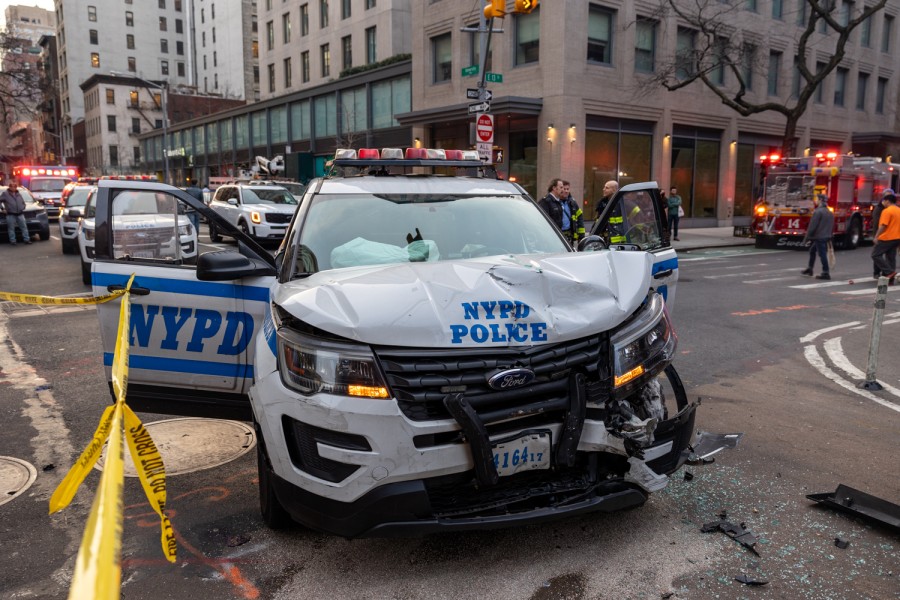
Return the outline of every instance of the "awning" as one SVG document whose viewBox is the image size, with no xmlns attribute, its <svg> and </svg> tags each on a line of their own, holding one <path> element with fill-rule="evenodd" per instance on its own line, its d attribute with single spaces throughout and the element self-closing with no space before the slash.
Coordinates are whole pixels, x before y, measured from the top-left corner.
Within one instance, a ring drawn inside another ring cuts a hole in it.
<svg viewBox="0 0 900 600">
<path fill-rule="evenodd" d="M 437 122 L 458 121 L 470 120 L 473 116 L 468 113 L 468 105 L 473 102 L 468 102 L 404 113 L 394 116 L 403 126 L 418 125 L 429 125 Z M 540 115 L 543 104 L 543 99 L 514 96 L 495 97 L 491 102 L 491 114 L 509 114 L 535 116 Z"/>
</svg>

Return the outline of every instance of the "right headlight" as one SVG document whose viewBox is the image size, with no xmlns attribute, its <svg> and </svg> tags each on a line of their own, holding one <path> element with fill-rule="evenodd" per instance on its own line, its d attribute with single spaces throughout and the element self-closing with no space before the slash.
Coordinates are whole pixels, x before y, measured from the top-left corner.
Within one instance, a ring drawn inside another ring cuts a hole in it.
<svg viewBox="0 0 900 600">
<path fill-rule="evenodd" d="M 95 230 L 92 228 L 88 228 L 84 227 L 83 232 L 85 240 L 90 241 L 94 240 L 95 234 Z"/>
<path fill-rule="evenodd" d="M 614 355 L 614 395 L 624 397 L 663 370 L 673 357 L 677 343 L 677 337 L 672 327 L 663 297 L 654 291 L 633 319 L 612 334 L 611 343 Z"/>
<path fill-rule="evenodd" d="M 319 339 L 282 327 L 277 330 L 278 362 L 281 379 L 284 385 L 305 395 L 320 393 L 374 399 L 389 399 L 390 394 L 372 352 L 367 346 L 346 344 Z"/>
</svg>

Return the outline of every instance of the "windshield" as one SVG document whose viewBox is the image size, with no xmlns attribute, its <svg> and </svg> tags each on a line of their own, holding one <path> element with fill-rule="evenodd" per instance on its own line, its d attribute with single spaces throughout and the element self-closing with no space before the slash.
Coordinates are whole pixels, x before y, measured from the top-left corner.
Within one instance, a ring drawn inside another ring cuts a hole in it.
<svg viewBox="0 0 900 600">
<path fill-rule="evenodd" d="M 243 200 L 244 204 L 269 204 L 292 205 L 297 205 L 297 201 L 286 189 L 251 189 L 245 188 L 243 192 Z"/>
<path fill-rule="evenodd" d="M 815 183 L 815 178 L 809 175 L 794 174 L 790 175 L 770 175 L 766 180 L 766 200 L 769 205 L 814 208 L 813 198 Z"/>
<path fill-rule="evenodd" d="M 345 267 L 410 262 L 429 262 L 509 254 L 563 253 L 570 250 L 536 205 L 521 195 L 495 196 L 409 195 L 359 195 L 319 195 L 315 197 L 302 226 L 295 275 Z"/>
<path fill-rule="evenodd" d="M 29 188 L 32 192 L 61 192 L 68 183 L 70 183 L 70 180 L 62 178 L 53 178 L 31 177 Z"/>
<path fill-rule="evenodd" d="M 76 188 L 71 192 L 66 200 L 66 207 L 79 207 L 85 205 L 90 194 L 93 190 L 93 188 Z"/>
</svg>

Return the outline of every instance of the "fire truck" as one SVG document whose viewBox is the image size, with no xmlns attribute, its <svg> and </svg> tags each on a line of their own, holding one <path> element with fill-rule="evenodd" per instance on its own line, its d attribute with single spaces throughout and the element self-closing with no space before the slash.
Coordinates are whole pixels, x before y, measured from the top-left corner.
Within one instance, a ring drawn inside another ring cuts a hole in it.
<svg viewBox="0 0 900 600">
<path fill-rule="evenodd" d="M 871 216 L 884 191 L 891 185 L 891 167 L 877 158 L 838 154 L 834 152 L 799 158 L 783 158 L 776 154 L 760 156 L 763 178 L 763 196 L 755 207 L 752 224 L 756 247 L 765 248 L 800 248 L 815 206 L 815 197 L 820 194 L 827 195 L 829 208 L 834 214 L 834 242 L 837 247 L 852 249 L 858 246 L 861 241 L 872 237 L 877 226 Z"/>
</svg>

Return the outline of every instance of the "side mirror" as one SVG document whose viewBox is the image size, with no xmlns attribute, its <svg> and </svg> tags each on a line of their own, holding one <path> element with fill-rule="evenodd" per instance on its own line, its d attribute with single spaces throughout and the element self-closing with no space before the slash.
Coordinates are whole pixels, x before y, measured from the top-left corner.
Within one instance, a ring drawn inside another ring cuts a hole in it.
<svg viewBox="0 0 900 600">
<path fill-rule="evenodd" d="M 229 198 L 227 201 L 228 204 L 236 206 L 238 203 L 237 199 L 235 198 Z"/>
<path fill-rule="evenodd" d="M 75 219 L 80 218 L 84 215 L 80 209 L 73 208 L 68 210 L 68 217 L 72 219 Z"/>
<path fill-rule="evenodd" d="M 257 276 L 274 275 L 275 271 L 272 267 L 261 261 L 249 258 L 232 250 L 208 252 L 200 255 L 197 261 L 197 279 L 204 281 L 228 281 L 250 276 Z"/>
<path fill-rule="evenodd" d="M 580 240 L 577 245 L 577 250 L 581 252 L 593 252 L 608 249 L 609 246 L 603 238 L 597 235 L 589 235 Z"/>
</svg>

